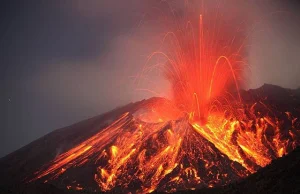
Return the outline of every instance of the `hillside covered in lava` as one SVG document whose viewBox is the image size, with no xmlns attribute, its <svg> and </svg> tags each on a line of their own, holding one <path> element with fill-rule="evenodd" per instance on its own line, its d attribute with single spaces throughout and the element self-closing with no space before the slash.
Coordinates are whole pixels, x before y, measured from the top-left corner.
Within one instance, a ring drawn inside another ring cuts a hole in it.
<svg viewBox="0 0 300 194">
<path fill-rule="evenodd" d="M 300 173 L 299 169 L 300 161 L 300 148 L 298 147 L 287 155 L 277 159 L 267 166 L 259 170 L 254 174 L 240 181 L 232 183 L 226 186 L 216 188 L 208 189 L 203 189 L 195 191 L 180 191 L 175 194 L 206 194 L 204 193 L 213 194 L 223 194 L 227 193 L 234 194 L 244 193 L 246 194 L 259 193 L 263 194 L 268 193 L 279 193 L 300 193 L 299 183 L 300 185 Z"/>
<path fill-rule="evenodd" d="M 228 116 L 226 111 L 222 117 L 210 116 L 205 124 L 195 121 L 190 121 L 189 116 L 185 114 L 178 116 L 176 111 L 168 111 L 166 115 L 161 113 L 166 109 L 171 110 L 172 106 L 167 99 L 159 98 L 153 98 L 126 105 L 101 115 L 55 131 L 0 159 L 0 178 L 2 193 L 100 193 L 105 192 L 122 193 L 174 192 L 179 191 L 190 192 L 194 190 L 212 193 L 239 193 L 243 192 L 258 193 L 280 191 L 287 182 L 297 181 L 297 167 L 299 163 L 299 144 L 300 90 L 287 89 L 272 85 L 265 84 L 260 88 L 241 92 L 242 106 L 235 107 L 241 114 Z M 297 183 L 292 187 L 297 190 Z"/>
</svg>

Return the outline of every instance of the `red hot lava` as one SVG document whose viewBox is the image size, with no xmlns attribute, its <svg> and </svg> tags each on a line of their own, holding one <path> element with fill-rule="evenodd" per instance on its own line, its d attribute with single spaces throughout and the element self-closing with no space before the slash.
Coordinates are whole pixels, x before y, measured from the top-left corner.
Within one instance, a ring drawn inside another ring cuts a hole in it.
<svg viewBox="0 0 300 194">
<path fill-rule="evenodd" d="M 210 25 L 214 28 L 209 30 L 204 16 L 200 15 L 197 25 L 195 25 L 190 21 L 184 23 L 184 27 L 166 34 L 164 41 L 168 41 L 171 49 L 169 53 L 157 52 L 153 53 L 150 58 L 158 54 L 164 56 L 167 60 L 164 70 L 166 78 L 170 81 L 173 93 L 173 100 L 157 100 L 153 103 L 146 104 L 133 114 L 125 113 L 107 127 L 101 130 L 96 134 L 68 151 L 60 155 L 36 172 L 34 180 L 42 179 L 48 182 L 54 181 L 69 171 L 92 163 L 98 167 L 94 169 L 94 180 L 102 191 L 113 191 L 120 188 L 125 192 L 149 193 L 155 190 L 171 192 L 181 189 L 191 189 L 224 185 L 232 181 L 245 177 L 268 164 L 274 159 L 282 156 L 293 149 L 299 142 L 299 131 L 296 127 L 297 120 L 290 113 L 286 113 L 287 120 L 292 124 L 284 136 L 281 121 L 269 112 L 255 109 L 261 102 L 256 103 L 247 108 L 242 103 L 239 91 L 239 83 L 244 63 L 241 57 L 245 39 L 237 43 L 236 34 L 224 41 L 220 41 L 222 25 Z M 67 189 L 77 188 L 86 189 L 83 184 L 72 186 L 68 184 Z M 264 111 L 265 115 L 260 114 Z M 197 26 L 197 30 L 193 28 Z"/>
</svg>

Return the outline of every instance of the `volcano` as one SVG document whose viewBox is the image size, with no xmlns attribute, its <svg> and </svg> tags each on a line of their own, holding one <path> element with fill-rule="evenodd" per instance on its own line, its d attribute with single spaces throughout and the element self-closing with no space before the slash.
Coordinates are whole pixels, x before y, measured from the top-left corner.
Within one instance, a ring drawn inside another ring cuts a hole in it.
<svg viewBox="0 0 300 194">
<path fill-rule="evenodd" d="M 176 111 L 168 111 L 168 114 L 161 114 L 162 110 L 173 110 L 171 102 L 166 99 L 156 97 L 123 106 L 101 115 L 55 131 L 0 159 L 0 180 L 4 193 L 74 193 L 78 192 L 89 193 L 102 192 L 127 193 L 171 192 L 224 186 L 234 182 L 246 179 L 250 175 L 259 171 L 276 159 L 288 154 L 299 145 L 300 123 L 297 119 L 300 115 L 300 98 L 299 91 L 266 84 L 257 89 L 240 92 L 244 107 L 236 107 L 241 113 L 238 120 L 226 117 L 226 113 L 221 117 L 212 115 L 207 118 L 207 122 L 203 124 L 189 120 L 188 115 L 177 115 Z"/>
</svg>

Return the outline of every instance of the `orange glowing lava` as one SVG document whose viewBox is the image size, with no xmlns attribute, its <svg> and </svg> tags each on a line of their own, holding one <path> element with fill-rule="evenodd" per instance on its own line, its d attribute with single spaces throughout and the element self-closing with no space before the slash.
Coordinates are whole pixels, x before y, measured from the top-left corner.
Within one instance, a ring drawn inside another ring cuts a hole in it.
<svg viewBox="0 0 300 194">
<path fill-rule="evenodd" d="M 154 52 L 149 59 L 156 55 L 163 55 L 167 60 L 163 68 L 166 77 L 171 84 L 173 96 L 171 100 L 164 100 L 160 103 L 154 103 L 140 108 L 132 114 L 125 113 L 104 129 L 99 129 L 99 132 L 68 151 L 60 155 L 37 171 L 32 181 L 39 179 L 53 181 L 72 170 L 86 165 L 95 166 L 93 178 L 101 191 L 122 191 L 126 192 L 147 193 L 154 191 L 164 191 L 171 192 L 182 189 L 192 189 L 204 187 L 211 187 L 228 184 L 232 181 L 245 177 L 270 163 L 274 159 L 282 156 L 296 147 L 299 143 L 299 136 L 298 121 L 289 113 L 285 114 L 286 121 L 290 123 L 290 128 L 286 130 L 277 116 L 267 113 L 263 115 L 256 108 L 257 103 L 244 105 L 241 98 L 239 85 L 244 67 L 242 53 L 245 39 L 239 40 L 235 34 L 222 41 L 222 26 L 208 24 L 204 15 L 200 15 L 196 24 L 191 21 L 186 22 L 173 32 L 168 32 L 164 38 L 164 42 L 168 42 L 170 46 L 170 52 Z M 67 189 L 85 189 L 85 185 L 68 185 Z"/>
</svg>

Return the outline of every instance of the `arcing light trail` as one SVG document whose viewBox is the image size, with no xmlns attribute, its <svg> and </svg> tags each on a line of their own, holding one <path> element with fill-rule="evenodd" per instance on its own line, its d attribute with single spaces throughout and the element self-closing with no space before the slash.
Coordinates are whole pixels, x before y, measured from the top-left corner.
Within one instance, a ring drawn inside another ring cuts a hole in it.
<svg viewBox="0 0 300 194">
<path fill-rule="evenodd" d="M 90 164 L 97 165 L 93 178 L 101 191 L 113 191 L 120 188 L 125 192 L 149 193 L 155 190 L 171 192 L 182 189 L 192 189 L 204 187 L 211 187 L 228 184 L 232 181 L 245 177 L 270 163 L 274 159 L 282 156 L 295 148 L 299 141 L 299 131 L 297 127 L 297 119 L 292 117 L 290 113 L 286 113 L 287 121 L 292 124 L 290 128 L 284 132 L 281 121 L 275 116 L 271 116 L 266 111 L 257 110 L 256 107 L 260 102 L 244 106 L 239 93 L 239 81 L 243 70 L 241 54 L 245 39 L 237 43 L 238 39 L 235 35 L 221 43 L 219 37 L 220 30 L 208 31 L 205 25 L 205 17 L 200 15 L 197 26 L 198 30 L 194 31 L 192 22 L 188 21 L 185 27 L 169 33 L 165 36 L 165 40 L 170 39 L 170 53 L 156 52 L 150 56 L 163 55 L 167 60 L 163 68 L 166 78 L 170 82 L 173 96 L 171 100 L 161 99 L 145 105 L 133 114 L 125 113 L 104 129 L 100 129 L 98 133 L 66 152 L 60 155 L 37 171 L 32 181 L 39 179 L 49 182 L 58 178 L 70 170 Z M 86 189 L 86 186 L 67 185 L 68 189 L 73 188 Z M 260 113 L 265 112 L 266 116 Z"/>
</svg>

